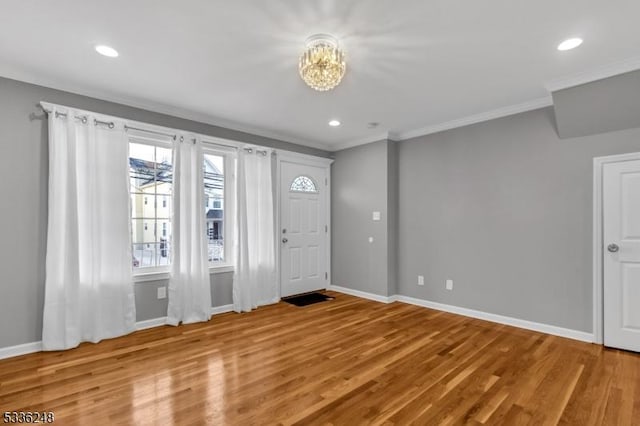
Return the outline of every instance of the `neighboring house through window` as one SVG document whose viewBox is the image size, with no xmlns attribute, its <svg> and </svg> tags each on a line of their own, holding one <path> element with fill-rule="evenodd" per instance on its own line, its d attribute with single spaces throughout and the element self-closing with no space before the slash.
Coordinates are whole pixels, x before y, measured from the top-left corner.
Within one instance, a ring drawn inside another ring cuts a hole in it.
<svg viewBox="0 0 640 426">
<path fill-rule="evenodd" d="M 225 197 L 225 163 L 229 160 L 225 153 L 207 149 L 205 152 L 203 164 L 205 200 L 212 201 L 206 203 L 205 211 L 206 225 L 206 234 L 208 246 L 208 256 L 209 262 L 223 262 L 227 260 L 225 252 L 225 212 L 223 208 L 223 201 Z"/>
<path fill-rule="evenodd" d="M 171 201 L 173 181 L 172 148 L 169 142 L 162 141 L 138 140 L 133 137 L 130 141 L 130 153 L 129 164 L 131 207 L 133 264 L 135 269 L 150 268 L 166 268 L 170 261 L 171 239 L 170 231 L 171 213 Z M 158 235 L 159 223 L 162 223 L 162 234 Z M 149 228 L 148 223 L 153 224 Z"/>
<path fill-rule="evenodd" d="M 133 264 L 134 269 L 141 271 L 167 271 L 170 263 L 172 244 L 171 226 L 173 178 L 172 149 L 171 141 L 131 137 L 129 165 L 131 204 L 131 221 Z M 225 218 L 226 214 L 225 203 L 228 176 L 224 173 L 236 159 L 230 151 L 213 149 L 204 145 L 203 168 L 204 211 L 206 226 L 206 239 L 208 247 L 208 259 L 212 267 L 229 262 L 229 223 Z"/>
</svg>

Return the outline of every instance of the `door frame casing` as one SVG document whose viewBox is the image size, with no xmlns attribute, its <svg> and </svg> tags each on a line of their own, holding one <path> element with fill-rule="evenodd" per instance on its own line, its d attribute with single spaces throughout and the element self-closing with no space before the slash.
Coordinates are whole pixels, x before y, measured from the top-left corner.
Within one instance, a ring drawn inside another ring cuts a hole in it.
<svg viewBox="0 0 640 426">
<path fill-rule="evenodd" d="M 629 161 L 640 160 L 640 152 L 598 157 L 593 158 L 593 271 L 593 333 L 594 343 L 600 344 L 604 343 L 604 265 L 603 233 L 604 229 L 603 218 L 603 170 L 605 164 L 624 162 Z"/>
<path fill-rule="evenodd" d="M 325 212 L 327 231 L 325 234 L 325 249 L 327 278 L 325 281 L 325 290 L 331 281 L 331 177 L 330 168 L 335 159 L 314 156 L 288 151 L 277 150 L 277 162 L 276 169 L 277 177 L 276 192 L 275 196 L 277 201 L 276 204 L 276 257 L 278 288 L 278 299 L 281 299 L 282 289 L 281 250 L 280 238 L 281 236 L 281 207 L 282 167 L 282 163 L 286 162 L 321 168 L 325 170 L 326 183 L 325 187 L 326 191 L 326 200 Z"/>
</svg>

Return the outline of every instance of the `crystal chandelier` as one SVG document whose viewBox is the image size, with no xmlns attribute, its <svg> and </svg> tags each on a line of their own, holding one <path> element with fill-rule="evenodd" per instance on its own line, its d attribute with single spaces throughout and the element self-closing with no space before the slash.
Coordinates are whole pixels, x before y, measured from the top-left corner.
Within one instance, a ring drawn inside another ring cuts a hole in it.
<svg viewBox="0 0 640 426">
<path fill-rule="evenodd" d="M 307 85 L 316 90 L 321 91 L 327 91 L 332 89 L 339 84 L 345 72 L 346 66 L 344 53 L 338 46 L 338 42 L 334 37 L 324 34 L 317 34 L 307 39 L 306 44 L 306 49 L 299 59 L 299 72 L 301 77 Z"/>
</svg>

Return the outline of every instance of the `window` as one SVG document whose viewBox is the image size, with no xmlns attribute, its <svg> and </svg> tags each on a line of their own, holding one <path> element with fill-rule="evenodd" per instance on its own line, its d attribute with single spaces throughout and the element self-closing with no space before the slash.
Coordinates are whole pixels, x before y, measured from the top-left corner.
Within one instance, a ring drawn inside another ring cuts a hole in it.
<svg viewBox="0 0 640 426">
<path fill-rule="evenodd" d="M 228 160 L 228 156 L 223 153 L 210 150 L 206 150 L 203 163 L 204 179 L 205 205 L 206 235 L 208 247 L 208 261 L 217 263 L 223 262 L 228 260 L 225 251 L 225 229 L 229 226 L 225 219 L 225 212 L 223 208 L 223 201 L 225 197 L 225 166 Z"/>
<path fill-rule="evenodd" d="M 172 149 L 170 144 L 161 141 L 153 142 L 146 140 L 142 141 L 132 138 L 129 144 L 129 167 L 131 204 L 133 269 L 152 268 L 161 268 L 169 265 L 171 248 L 171 199 L 173 180 Z M 157 233 L 161 227 L 162 235 Z"/>
<path fill-rule="evenodd" d="M 290 187 L 290 191 L 295 192 L 306 192 L 317 193 L 318 191 L 316 186 L 312 179 L 306 176 L 297 176 L 293 181 Z"/>
</svg>

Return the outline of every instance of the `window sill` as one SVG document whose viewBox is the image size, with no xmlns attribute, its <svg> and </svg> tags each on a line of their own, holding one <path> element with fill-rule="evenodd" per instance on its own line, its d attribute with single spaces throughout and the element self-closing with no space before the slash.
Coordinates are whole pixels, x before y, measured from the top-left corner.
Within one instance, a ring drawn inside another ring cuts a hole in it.
<svg viewBox="0 0 640 426">
<path fill-rule="evenodd" d="M 234 266 L 230 264 L 221 264 L 217 265 L 211 265 L 209 266 L 209 270 L 210 274 L 216 274 L 221 273 L 234 272 Z"/>
<path fill-rule="evenodd" d="M 134 283 L 155 281 L 168 280 L 170 277 L 170 273 L 167 271 L 162 271 L 158 272 L 145 272 L 134 274 L 133 279 Z M 234 271 L 233 265 L 225 264 L 220 264 L 222 265 L 209 266 L 209 274 L 216 274 L 232 272 Z"/>
<path fill-rule="evenodd" d="M 165 280 L 169 279 L 169 271 L 162 271 L 160 272 L 147 272 L 135 273 L 133 277 L 134 283 L 143 282 L 156 281 Z"/>
</svg>

